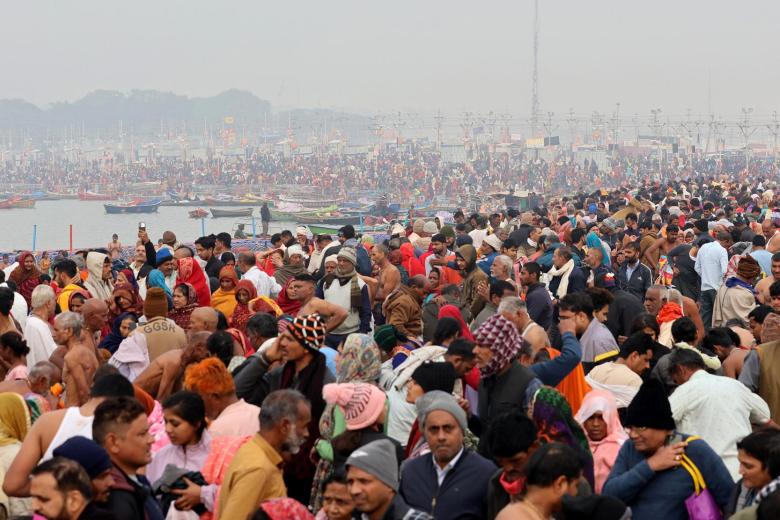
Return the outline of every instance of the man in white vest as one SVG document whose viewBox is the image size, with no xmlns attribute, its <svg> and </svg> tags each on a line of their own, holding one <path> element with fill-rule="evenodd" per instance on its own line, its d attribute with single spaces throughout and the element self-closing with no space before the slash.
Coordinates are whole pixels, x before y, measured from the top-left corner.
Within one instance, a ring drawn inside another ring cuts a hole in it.
<svg viewBox="0 0 780 520">
<path fill-rule="evenodd" d="M 335 348 L 351 333 L 369 333 L 371 329 L 371 322 L 372 318 L 369 293 L 367 285 L 360 279 L 356 270 L 357 258 L 355 250 L 349 247 L 342 247 L 337 256 L 337 270 L 333 273 L 326 275 L 318 286 L 316 296 L 330 303 L 338 305 L 348 311 L 348 315 L 340 325 L 334 329 L 329 331 L 326 341 L 327 345 Z"/>
</svg>

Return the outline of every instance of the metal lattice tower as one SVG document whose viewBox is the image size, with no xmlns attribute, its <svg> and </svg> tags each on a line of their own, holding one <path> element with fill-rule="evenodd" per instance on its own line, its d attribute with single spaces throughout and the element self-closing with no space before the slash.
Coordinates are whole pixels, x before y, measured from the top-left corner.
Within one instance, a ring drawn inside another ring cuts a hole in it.
<svg viewBox="0 0 780 520">
<path fill-rule="evenodd" d="M 539 0 L 535 0 L 534 13 L 533 57 L 532 90 L 532 133 L 536 135 L 539 124 L 539 104 L 538 81 L 538 61 L 539 39 Z"/>
</svg>

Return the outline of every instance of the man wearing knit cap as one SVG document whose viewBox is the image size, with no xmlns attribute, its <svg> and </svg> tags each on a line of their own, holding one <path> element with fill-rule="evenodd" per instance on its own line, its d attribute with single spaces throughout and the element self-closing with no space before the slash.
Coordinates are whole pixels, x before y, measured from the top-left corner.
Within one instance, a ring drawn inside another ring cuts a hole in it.
<svg viewBox="0 0 780 520">
<path fill-rule="evenodd" d="M 176 262 L 172 251 L 169 247 L 163 246 L 156 254 L 156 268 L 164 275 L 166 284 L 171 291 L 175 288 L 176 278 Z"/>
<path fill-rule="evenodd" d="M 478 415 L 483 424 L 488 424 L 498 414 L 513 408 L 520 408 L 527 410 L 534 394 L 541 387 L 541 383 L 530 369 L 522 365 L 518 359 L 523 355 L 531 355 L 530 346 L 525 343 L 513 323 L 503 316 L 494 315 L 475 331 L 474 335 L 476 344 L 474 352 L 482 378 L 479 387 Z"/>
<path fill-rule="evenodd" d="M 53 450 L 53 457 L 62 457 L 76 461 L 85 469 L 91 481 L 92 487 L 92 501 L 103 503 L 107 501 L 113 481 L 111 474 L 112 465 L 111 460 L 106 450 L 91 439 L 75 435 Z"/>
<path fill-rule="evenodd" d="M 749 323 L 749 314 L 756 306 L 756 300 L 754 284 L 761 271 L 760 265 L 753 257 L 746 255 L 741 258 L 737 266 L 736 275 L 727 279 L 724 284 L 719 287 L 716 293 L 712 317 L 712 327 L 724 327 L 729 320 L 738 319 L 745 323 Z"/>
<path fill-rule="evenodd" d="M 167 317 L 168 304 L 165 292 L 160 287 L 152 287 L 147 292 L 147 296 L 144 302 L 144 314 L 147 322 L 139 327 L 132 333 L 145 335 L 149 353 L 150 362 L 155 360 L 158 356 L 170 350 L 184 348 L 188 342 L 184 330 L 173 321 Z"/>
<path fill-rule="evenodd" d="M 422 430 L 431 452 L 406 461 L 403 467 L 400 492 L 409 505 L 431 514 L 436 518 L 485 518 L 487 510 L 487 499 L 486 492 L 490 478 L 497 468 L 492 462 L 466 448 L 463 443 L 467 425 L 466 414 L 452 395 L 441 391 L 432 391 L 426 395 L 418 410 Z"/>
<path fill-rule="evenodd" d="M 414 404 L 424 394 L 434 391 L 441 391 L 450 394 L 452 393 L 457 375 L 452 364 L 445 362 L 425 362 L 415 369 L 410 378 L 407 384 L 407 394 L 406 398 L 407 402 Z"/>
<path fill-rule="evenodd" d="M 432 520 L 433 516 L 415 509 L 411 508 L 398 493 L 399 481 L 394 443 L 388 440 L 376 440 L 354 451 L 346 462 L 348 489 L 354 501 L 356 510 L 362 513 L 361 518 L 366 518 L 370 520 Z"/>
<path fill-rule="evenodd" d="M 371 302 L 367 284 L 361 279 L 356 270 L 357 256 L 355 249 L 343 246 L 337 255 L 337 268 L 335 273 L 326 274 L 317 288 L 315 296 L 346 311 L 347 315 L 336 328 L 330 329 L 326 341 L 327 345 L 336 348 L 351 333 L 368 333 L 371 328 Z"/>
<path fill-rule="evenodd" d="M 281 389 L 292 389 L 301 391 L 311 404 L 311 417 L 320 417 L 326 407 L 322 395 L 322 387 L 326 384 L 335 382 L 335 376 L 327 369 L 325 355 L 318 350 L 325 344 L 326 329 L 321 316 L 315 315 L 300 315 L 292 320 L 277 342 L 258 357 L 258 362 L 246 367 L 235 375 L 235 381 L 237 396 L 258 407 L 269 393 Z M 304 503 L 308 503 L 315 466 L 309 459 L 309 454 L 314 441 L 319 435 L 318 421 L 312 420 L 309 426 L 309 440 L 285 467 L 285 479 L 289 495 Z M 279 362 L 283 364 L 270 371 L 270 366 Z"/>
<path fill-rule="evenodd" d="M 675 421 L 662 383 L 653 378 L 643 384 L 626 410 L 624 422 L 630 438 L 623 445 L 602 490 L 602 494 L 618 498 L 631 508 L 634 518 L 681 519 L 689 518 L 685 502 L 695 492 L 693 478 L 685 467 L 690 459 L 705 479 L 707 488 L 718 507 L 722 508 L 728 503 L 734 484 L 724 463 L 704 439 L 689 440 L 689 435 L 675 431 Z"/>
</svg>

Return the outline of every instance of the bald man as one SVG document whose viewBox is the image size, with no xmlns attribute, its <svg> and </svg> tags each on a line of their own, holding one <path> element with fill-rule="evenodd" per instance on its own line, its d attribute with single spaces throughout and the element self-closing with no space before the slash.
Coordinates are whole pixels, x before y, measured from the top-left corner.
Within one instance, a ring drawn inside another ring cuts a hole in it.
<svg viewBox="0 0 780 520">
<path fill-rule="evenodd" d="M 218 319 L 218 315 L 216 310 L 210 307 L 198 307 L 192 311 L 190 319 L 190 332 L 215 332 L 217 329 Z"/>
<path fill-rule="evenodd" d="M 82 331 L 81 339 L 85 346 L 94 349 L 97 354 L 97 347 L 100 342 L 101 336 L 101 332 L 108 322 L 109 308 L 105 301 L 97 298 L 92 298 L 85 301 L 81 312 L 84 322 L 84 327 Z"/>
</svg>

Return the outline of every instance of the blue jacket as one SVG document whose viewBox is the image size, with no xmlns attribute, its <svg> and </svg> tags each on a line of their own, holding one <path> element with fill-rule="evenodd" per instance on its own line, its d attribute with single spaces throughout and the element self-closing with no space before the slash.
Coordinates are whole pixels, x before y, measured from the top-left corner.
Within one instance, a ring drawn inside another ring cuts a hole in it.
<svg viewBox="0 0 780 520">
<path fill-rule="evenodd" d="M 486 274 L 489 276 L 491 275 L 490 270 L 493 262 L 498 255 L 499 257 L 499 253 L 494 251 L 494 252 L 486 256 L 484 259 L 477 262 L 477 266 Z"/>
<path fill-rule="evenodd" d="M 445 476 L 440 488 L 438 484 L 437 474 L 431 452 L 403 463 L 401 475 L 400 493 L 408 505 L 416 509 L 432 514 L 434 518 L 452 520 L 485 519 L 487 511 L 487 492 L 490 479 L 497 469 L 494 463 L 464 447 L 460 457 L 455 465 Z"/>
<path fill-rule="evenodd" d="M 581 362 L 582 352 L 580 344 L 574 333 L 567 332 L 562 337 L 562 344 L 561 355 L 551 360 L 533 365 L 529 368 L 543 384 L 550 386 L 556 386 Z"/>
<path fill-rule="evenodd" d="M 649 466 L 644 455 L 636 450 L 632 441 L 628 440 L 622 446 L 609 476 L 603 487 L 602 494 L 612 496 L 622 501 L 631 508 L 634 520 L 688 520 L 689 516 L 684 502 L 694 491 L 693 481 L 689 473 L 681 467 L 655 472 Z M 720 508 L 727 506 L 734 483 L 727 469 L 721 459 L 704 440 L 699 439 L 691 442 L 685 450 L 706 480 L 706 486 Z"/>
</svg>

